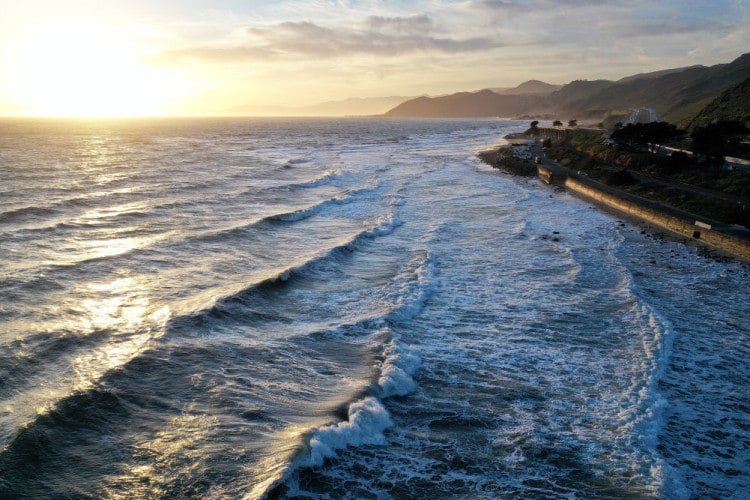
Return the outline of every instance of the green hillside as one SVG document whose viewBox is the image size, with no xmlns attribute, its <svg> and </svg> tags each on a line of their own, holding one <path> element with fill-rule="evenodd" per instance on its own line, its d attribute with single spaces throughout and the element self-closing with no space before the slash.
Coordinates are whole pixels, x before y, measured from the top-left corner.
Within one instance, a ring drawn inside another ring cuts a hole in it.
<svg viewBox="0 0 750 500">
<path fill-rule="evenodd" d="M 722 92 L 717 98 L 713 100 L 691 119 L 685 121 L 681 124 L 684 128 L 691 129 L 702 126 L 721 121 L 739 121 L 750 129 L 750 78 L 747 78 L 741 83 Z"/>
</svg>

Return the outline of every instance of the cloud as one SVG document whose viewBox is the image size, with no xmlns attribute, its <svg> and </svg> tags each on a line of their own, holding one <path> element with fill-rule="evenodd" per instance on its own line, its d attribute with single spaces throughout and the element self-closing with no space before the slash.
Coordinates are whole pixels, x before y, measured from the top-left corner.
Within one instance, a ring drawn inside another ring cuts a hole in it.
<svg viewBox="0 0 750 500">
<path fill-rule="evenodd" d="M 381 32 L 385 31 L 397 33 L 404 33 L 421 34 L 429 32 L 433 29 L 433 20 L 428 16 L 423 14 L 407 17 L 393 17 L 373 16 L 367 17 L 367 24 L 371 30 Z"/>
<path fill-rule="evenodd" d="M 491 48 L 499 45 L 488 38 L 477 38 L 457 39 L 446 37 L 437 37 L 430 34 L 431 21 L 425 15 L 408 18 L 393 18 L 369 17 L 364 29 L 326 28 L 311 22 L 286 22 L 270 28 L 254 28 L 248 31 L 260 41 L 261 45 L 279 53 L 291 55 L 314 56 L 323 58 L 357 54 L 387 56 L 393 56 L 418 51 L 452 53 L 477 51 Z"/>
<path fill-rule="evenodd" d="M 725 24 L 709 20 L 705 20 L 700 23 L 692 23 L 668 21 L 655 21 L 639 23 L 628 26 L 623 26 L 619 36 L 643 37 L 654 36 L 677 35 L 689 35 L 699 33 L 728 32 L 732 29 Z"/>
<path fill-rule="evenodd" d="M 275 56 L 274 52 L 261 47 L 205 47 L 191 47 L 180 49 L 165 51 L 146 59 L 149 63 L 163 65 L 170 65 L 193 61 L 200 61 L 214 63 L 232 63 L 240 61 L 261 60 L 266 60 Z"/>
<path fill-rule="evenodd" d="M 342 2 L 356 7 L 331 7 L 333 1 L 295 3 L 281 12 L 275 7 L 243 16 L 232 16 L 219 23 L 212 19 L 196 21 L 171 38 L 172 46 L 151 60 L 162 65 L 212 65 L 202 71 L 217 80 L 216 87 L 241 80 L 258 89 L 268 85 L 268 96 L 292 82 L 326 82 L 317 84 L 320 98 L 330 99 L 334 91 L 354 95 L 439 93 L 494 86 L 509 86 L 534 77 L 559 84 L 574 79 L 615 79 L 631 74 L 666 68 L 728 61 L 748 47 L 747 21 L 750 8 L 718 0 L 710 5 L 693 5 L 688 9 L 678 2 L 591 0 L 421 0 L 388 4 L 379 0 Z M 299 99 L 315 99 L 312 95 L 301 93 Z"/>
<path fill-rule="evenodd" d="M 529 13 L 544 11 L 552 11 L 556 9 L 574 9 L 588 7 L 600 7 L 612 4 L 618 4 L 613 0 L 471 0 L 468 4 L 470 8 L 506 15 Z"/>
<path fill-rule="evenodd" d="M 504 11 L 526 11 L 531 10 L 532 7 L 526 3 L 510 0 L 473 0 L 468 3 L 470 7 L 482 10 L 487 9 L 487 10 Z"/>
<path fill-rule="evenodd" d="M 315 57 L 323 59 L 355 55 L 366 55 L 387 57 L 415 53 L 434 53 L 451 54 L 482 51 L 503 46 L 501 42 L 485 37 L 456 38 L 436 35 L 433 21 L 426 14 L 407 17 L 368 16 L 359 26 L 329 28 L 311 21 L 293 22 L 284 22 L 268 27 L 249 27 L 245 32 L 249 40 L 244 44 L 230 48 L 199 46 L 167 51 L 160 54 L 152 61 L 164 63 L 192 60 L 216 63 L 237 63 L 284 58 Z"/>
<path fill-rule="evenodd" d="M 542 9 L 565 8 L 573 8 L 591 6 L 600 6 L 608 4 L 617 4 L 619 1 L 611 0 L 514 0 L 473 0 L 469 3 L 474 7 L 505 11 L 509 10 L 524 11 L 530 11 Z"/>
</svg>

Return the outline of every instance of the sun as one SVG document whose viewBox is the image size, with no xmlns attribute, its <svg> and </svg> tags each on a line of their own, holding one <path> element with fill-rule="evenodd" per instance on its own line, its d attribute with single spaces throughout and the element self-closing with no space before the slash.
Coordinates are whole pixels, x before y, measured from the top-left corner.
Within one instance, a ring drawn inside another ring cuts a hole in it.
<svg viewBox="0 0 750 500">
<path fill-rule="evenodd" d="M 23 31 L 23 35 L 13 43 L 8 81 L 14 101 L 28 115 L 99 117 L 170 115 L 170 107 L 180 95 L 183 87 L 177 74 L 169 69 L 150 65 L 143 62 L 137 45 L 121 32 L 105 29 L 92 24 L 74 24 L 38 26 Z"/>
</svg>

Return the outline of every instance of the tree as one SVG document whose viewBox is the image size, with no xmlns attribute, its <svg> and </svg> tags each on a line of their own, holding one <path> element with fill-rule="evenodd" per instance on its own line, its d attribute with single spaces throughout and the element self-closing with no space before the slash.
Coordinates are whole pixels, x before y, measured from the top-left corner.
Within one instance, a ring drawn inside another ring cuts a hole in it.
<svg viewBox="0 0 750 500">
<path fill-rule="evenodd" d="M 577 121 L 576 119 L 572 119 L 568 121 L 568 126 L 571 127 L 577 127 Z"/>
<path fill-rule="evenodd" d="M 558 127 L 563 126 L 563 123 L 559 120 L 555 120 L 552 125 Z"/>
<path fill-rule="evenodd" d="M 687 153 L 680 151 L 675 151 L 668 156 L 661 158 L 657 161 L 657 167 L 660 173 L 667 175 L 671 175 L 681 171 L 692 167 L 695 161 L 689 157 Z"/>
<path fill-rule="evenodd" d="M 748 130 L 742 123 L 735 121 L 722 121 L 720 122 L 697 128 L 691 134 L 693 152 L 704 157 L 706 163 L 713 165 L 718 165 L 722 164 L 729 148 L 732 142 L 736 141 L 740 135 L 748 134 Z"/>
<path fill-rule="evenodd" d="M 655 153 L 657 145 L 664 142 L 680 138 L 687 133 L 683 130 L 677 129 L 674 125 L 667 122 L 652 122 L 644 124 L 640 123 L 630 124 L 616 130 L 609 137 L 620 145 L 634 150 L 637 146 L 645 146 L 648 151 Z"/>
<path fill-rule="evenodd" d="M 537 126 L 538 126 L 539 121 L 535 120 L 530 123 L 530 128 L 524 133 L 527 135 L 535 136 L 539 136 L 540 132 Z"/>
<path fill-rule="evenodd" d="M 648 145 L 648 150 L 655 153 L 658 144 L 681 137 L 687 134 L 687 132 L 679 129 L 674 125 L 667 122 L 662 121 L 660 122 L 652 122 L 645 124 L 641 127 L 641 132 L 640 137 L 644 144 Z"/>
<path fill-rule="evenodd" d="M 633 149 L 638 145 L 645 144 L 645 141 L 643 137 L 643 124 L 638 123 L 636 124 L 629 124 L 624 127 L 618 129 L 611 134 L 610 138 L 616 142 L 620 146 L 629 149 Z"/>
<path fill-rule="evenodd" d="M 607 184 L 617 186 L 621 186 L 637 184 L 638 180 L 634 177 L 632 173 L 626 169 L 622 169 L 617 171 L 610 174 L 607 178 Z"/>
</svg>

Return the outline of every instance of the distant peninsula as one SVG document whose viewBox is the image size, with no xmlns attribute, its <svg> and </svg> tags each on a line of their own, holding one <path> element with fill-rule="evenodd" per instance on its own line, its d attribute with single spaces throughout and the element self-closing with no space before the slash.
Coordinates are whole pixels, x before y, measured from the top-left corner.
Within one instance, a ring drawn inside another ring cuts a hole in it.
<svg viewBox="0 0 750 500">
<path fill-rule="evenodd" d="M 389 96 L 387 97 L 359 98 L 350 98 L 341 100 L 324 102 L 307 106 L 281 106 L 250 104 L 245 104 L 224 110 L 225 114 L 244 116 L 250 115 L 259 116 L 283 116 L 316 117 L 357 116 L 381 115 L 399 104 L 414 98 L 413 96 Z"/>
</svg>

